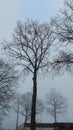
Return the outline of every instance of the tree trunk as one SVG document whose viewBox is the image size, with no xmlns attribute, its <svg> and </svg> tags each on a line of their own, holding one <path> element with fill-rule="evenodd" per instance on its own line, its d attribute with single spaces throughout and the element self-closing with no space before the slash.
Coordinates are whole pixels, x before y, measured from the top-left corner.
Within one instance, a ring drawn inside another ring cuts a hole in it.
<svg viewBox="0 0 73 130">
<path fill-rule="evenodd" d="M 54 118 L 55 124 L 57 122 L 56 111 L 55 109 L 54 114 Z M 54 129 L 55 130 L 56 130 L 56 125 Z"/>
<path fill-rule="evenodd" d="M 57 122 L 57 118 L 56 111 L 56 104 L 54 104 L 54 118 L 55 124 Z"/>
<path fill-rule="evenodd" d="M 32 98 L 32 102 L 31 115 L 31 130 L 36 130 L 36 125 L 35 127 L 36 121 L 36 105 L 37 91 L 37 72 L 35 70 L 33 78 L 33 91 Z"/>
<path fill-rule="evenodd" d="M 18 125 L 19 115 L 19 105 L 18 103 L 18 107 L 17 110 L 18 108 L 17 113 L 16 125 L 16 130 L 18 129 Z"/>
<path fill-rule="evenodd" d="M 57 122 L 56 115 L 56 113 L 54 119 L 55 117 L 55 124 Z"/>
<path fill-rule="evenodd" d="M 25 123 L 27 123 L 27 114 L 25 117 Z"/>
<path fill-rule="evenodd" d="M 56 109 L 54 114 L 55 124 L 57 121 Z"/>
</svg>

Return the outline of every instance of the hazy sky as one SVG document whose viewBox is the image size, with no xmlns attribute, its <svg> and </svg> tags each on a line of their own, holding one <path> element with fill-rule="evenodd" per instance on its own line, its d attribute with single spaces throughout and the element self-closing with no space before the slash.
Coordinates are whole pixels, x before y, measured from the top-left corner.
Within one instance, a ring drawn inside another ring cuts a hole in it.
<svg viewBox="0 0 73 130">
<path fill-rule="evenodd" d="M 0 0 L 0 41 L 2 41 L 4 39 L 10 39 L 14 28 L 16 26 L 16 22 L 19 20 L 26 21 L 24 20 L 29 19 L 38 20 L 40 22 L 47 22 L 49 21 L 51 17 L 55 16 L 58 12 L 59 8 L 61 8 L 63 5 L 63 0 Z M 38 95 L 42 98 L 44 97 L 47 92 L 49 92 L 49 89 L 54 87 L 58 89 L 58 91 L 62 92 L 67 98 L 68 96 L 69 102 L 69 110 L 67 116 L 66 118 L 65 116 L 65 121 L 73 121 L 73 114 L 72 110 L 73 104 L 73 77 L 67 74 L 63 75 L 65 76 L 58 77 L 53 80 L 52 80 L 48 78 L 45 79 L 45 76 L 42 80 L 42 78 L 39 78 L 38 85 Z M 13 115 L 11 114 L 10 118 L 6 118 L 6 120 L 4 122 L 3 127 L 8 128 L 13 128 L 15 127 L 15 123 L 16 115 Z M 25 79 L 25 82 L 21 90 L 25 92 L 25 91 L 32 90 L 32 84 L 31 77 L 28 77 L 28 80 Z M 22 124 L 22 119 L 20 121 Z"/>
<path fill-rule="evenodd" d="M 51 16 L 55 16 L 55 15 L 58 11 L 60 9 L 58 8 L 62 6 L 62 1 L 64 0 L 42 0 L 44 1 L 40 0 L 0 0 L 0 39 L 7 38 L 7 35 L 9 39 L 10 34 L 11 36 L 12 31 L 15 26 L 17 21 L 20 20 L 32 19 L 37 20 L 41 22 L 48 21 Z"/>
</svg>

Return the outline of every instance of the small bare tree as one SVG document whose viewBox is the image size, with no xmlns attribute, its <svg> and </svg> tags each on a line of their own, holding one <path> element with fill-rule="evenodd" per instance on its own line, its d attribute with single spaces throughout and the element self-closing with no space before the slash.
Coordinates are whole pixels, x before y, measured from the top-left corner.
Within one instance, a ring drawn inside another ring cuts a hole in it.
<svg viewBox="0 0 73 130">
<path fill-rule="evenodd" d="M 31 72 L 33 81 L 33 88 L 32 101 L 31 118 L 31 130 L 35 130 L 35 124 L 36 106 L 37 89 L 37 77 L 39 73 L 42 69 L 45 69 L 48 65 L 49 67 L 50 59 L 50 50 L 52 46 L 53 40 L 54 42 L 54 36 L 53 38 L 51 26 L 50 24 L 38 24 L 37 22 L 29 21 L 28 23 L 28 21 L 24 23 L 19 22 L 17 25 L 17 26 L 13 35 L 13 40 L 10 42 L 4 42 L 5 46 L 4 47 L 10 55 L 10 56 L 14 58 L 18 65 L 19 64 L 23 66 L 23 71 L 24 73 L 28 73 Z"/>
<path fill-rule="evenodd" d="M 47 94 L 46 98 L 46 102 L 45 106 L 47 107 L 45 107 L 48 113 L 49 114 L 54 117 L 54 122 L 56 123 L 59 116 L 65 113 L 67 108 L 67 99 L 59 92 L 57 92 L 57 90 L 53 88 L 53 90 L 52 88 L 49 94 Z"/>
<path fill-rule="evenodd" d="M 17 92 L 14 96 L 12 105 L 12 109 L 16 112 L 16 117 L 17 115 L 16 120 L 16 130 L 18 129 L 19 117 L 20 112 L 21 108 L 22 100 L 22 95 L 18 93 Z"/>
<path fill-rule="evenodd" d="M 23 94 L 22 98 L 22 102 L 21 107 L 22 108 L 20 112 L 21 115 L 25 117 L 25 119 L 24 123 L 27 123 L 28 120 L 30 120 L 31 110 L 32 98 L 32 94 L 30 92 L 26 92 L 28 93 Z"/>
<path fill-rule="evenodd" d="M 7 115 L 10 108 L 10 104 L 9 104 L 11 100 L 11 99 L 13 96 L 16 84 L 16 77 L 17 79 L 16 73 L 12 67 L 11 68 L 11 64 L 10 66 L 7 62 L 6 64 L 3 60 L 0 60 L 0 120 L 1 118 L 0 122 L 3 118 L 3 117 Z"/>
</svg>

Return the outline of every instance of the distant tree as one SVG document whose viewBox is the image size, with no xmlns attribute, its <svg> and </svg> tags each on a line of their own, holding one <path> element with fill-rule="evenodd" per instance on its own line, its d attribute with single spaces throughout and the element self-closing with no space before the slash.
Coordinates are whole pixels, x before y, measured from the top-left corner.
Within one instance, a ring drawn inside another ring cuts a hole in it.
<svg viewBox="0 0 73 130">
<path fill-rule="evenodd" d="M 16 84 L 16 78 L 17 80 L 16 71 L 14 71 L 14 70 L 11 65 L 10 66 L 7 62 L 6 64 L 3 60 L 0 60 L 0 124 L 3 119 L 5 115 L 6 116 L 7 116 L 10 109 L 10 102 L 13 96 Z"/>
<path fill-rule="evenodd" d="M 42 69 L 46 69 L 47 65 L 48 67 L 51 59 L 50 56 L 50 50 L 52 46 L 53 41 L 54 43 L 54 38 L 52 34 L 52 31 L 51 24 L 39 24 L 36 22 L 31 21 L 31 22 L 29 21 L 28 23 L 28 21 L 24 23 L 19 22 L 17 25 L 17 26 L 13 35 L 13 40 L 10 42 L 4 42 L 4 49 L 8 50 L 7 51 L 7 53 L 9 53 L 11 57 L 13 57 L 17 63 L 18 64 L 23 66 L 23 72 L 29 74 L 27 73 L 31 72 L 33 81 L 33 87 L 32 102 L 31 119 L 31 130 L 35 129 L 35 123 L 36 107 L 37 90 L 37 77 L 39 73 Z"/>
<path fill-rule="evenodd" d="M 65 113 L 67 109 L 67 104 L 68 106 L 67 101 L 67 99 L 59 92 L 55 89 L 51 89 L 50 93 L 48 95 L 47 93 L 46 100 L 46 105 L 45 103 L 46 108 L 45 106 L 47 113 L 48 111 L 48 115 L 49 113 L 53 118 L 54 116 L 54 122 L 57 122 L 58 117 Z"/>
<path fill-rule="evenodd" d="M 25 117 L 25 121 L 23 122 L 27 123 L 27 120 L 28 122 L 31 118 L 31 113 L 32 99 L 32 93 L 30 92 L 28 92 L 22 95 L 21 108 L 20 113 L 23 114 L 21 115 Z M 37 98 L 36 105 L 36 115 L 41 114 L 44 110 L 44 106 L 42 100 L 41 100 Z"/>
<path fill-rule="evenodd" d="M 20 112 L 21 108 L 22 100 L 21 102 L 22 98 L 22 95 L 18 93 L 17 92 L 14 96 L 12 105 L 12 109 L 16 112 L 16 117 L 17 115 L 16 120 L 16 130 L 18 129 L 19 117 Z"/>
<path fill-rule="evenodd" d="M 53 28 L 54 33 L 57 40 L 58 40 L 58 44 L 57 44 L 59 52 L 60 53 L 56 56 L 58 57 L 54 59 L 54 63 L 53 66 L 55 71 L 56 69 L 56 72 L 62 72 L 62 69 L 64 73 L 64 70 L 69 72 L 73 72 L 73 48 L 72 50 L 73 46 L 73 1 L 71 0 L 65 0 L 64 3 L 64 8 L 61 9 L 60 14 L 61 15 L 56 16 L 55 19 L 52 19 L 52 23 L 50 23 L 54 25 Z"/>
</svg>

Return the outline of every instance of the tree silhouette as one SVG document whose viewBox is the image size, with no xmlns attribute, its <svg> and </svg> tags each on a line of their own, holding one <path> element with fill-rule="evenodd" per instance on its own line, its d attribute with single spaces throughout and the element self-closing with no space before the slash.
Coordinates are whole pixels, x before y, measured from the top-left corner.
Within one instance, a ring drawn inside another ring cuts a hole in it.
<svg viewBox="0 0 73 130">
<path fill-rule="evenodd" d="M 13 35 L 13 38 L 11 42 L 4 42 L 4 47 L 10 55 L 15 61 L 18 65 L 22 65 L 23 67 L 23 71 L 25 74 L 29 74 L 27 73 L 31 72 L 33 81 L 33 91 L 32 100 L 31 117 L 31 130 L 35 129 L 35 122 L 36 105 L 37 89 L 37 77 L 39 73 L 41 70 L 46 69 L 47 65 L 48 67 L 50 63 L 50 50 L 52 46 L 53 40 L 54 42 L 54 36 L 53 38 L 51 26 L 50 24 L 39 24 L 36 22 L 30 21 L 28 21 L 23 23 L 19 22 L 18 22 L 17 26 Z"/>
<path fill-rule="evenodd" d="M 54 59 L 54 63 L 53 66 L 55 71 L 56 69 L 56 72 L 65 72 L 63 71 L 73 72 L 73 49 L 72 51 L 73 45 L 73 1 L 71 0 L 65 0 L 64 3 L 64 8 L 61 9 L 60 13 L 61 14 L 57 16 L 53 19 L 52 20 L 53 27 L 53 31 L 58 43 L 57 46 L 58 44 L 59 55 L 58 53 L 57 58 Z"/>
<path fill-rule="evenodd" d="M 22 94 L 18 93 L 15 93 L 14 98 L 13 96 L 12 109 L 13 110 L 16 112 L 16 130 L 18 129 L 18 124 L 19 126 L 18 122 L 19 124 L 19 116 L 21 108 L 22 100 Z"/>
<path fill-rule="evenodd" d="M 28 123 L 26 122 L 30 121 L 31 117 L 31 113 L 32 99 L 32 93 L 30 92 L 28 92 L 22 95 L 21 103 L 21 107 L 20 114 L 23 114 L 21 115 L 25 117 L 25 119 L 24 123 Z M 41 114 L 44 110 L 44 106 L 42 100 L 37 97 L 36 104 L 36 115 L 37 115 Z"/>
<path fill-rule="evenodd" d="M 8 115 L 8 112 L 10 108 L 10 102 L 14 94 L 14 92 L 16 84 L 17 76 L 16 77 L 16 72 L 13 68 L 12 66 L 7 63 L 6 63 L 2 60 L 0 60 L 0 118 L 1 120 L 0 121 L 2 121 L 3 117 Z"/>
<path fill-rule="evenodd" d="M 57 90 L 53 88 L 53 90 L 52 88 L 49 94 L 47 94 L 46 99 L 46 105 L 45 106 L 47 107 L 45 107 L 48 113 L 49 114 L 54 117 L 54 122 L 56 123 L 59 116 L 65 113 L 67 108 L 67 99 L 59 92 Z"/>
</svg>

